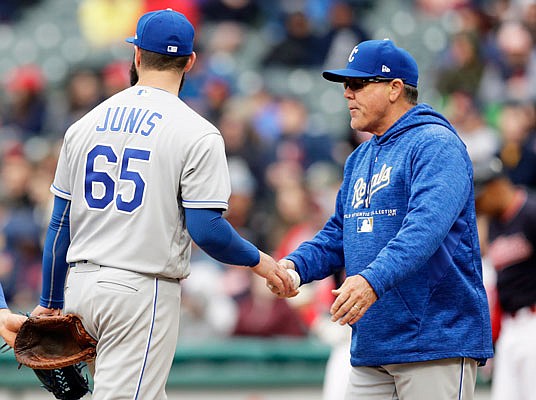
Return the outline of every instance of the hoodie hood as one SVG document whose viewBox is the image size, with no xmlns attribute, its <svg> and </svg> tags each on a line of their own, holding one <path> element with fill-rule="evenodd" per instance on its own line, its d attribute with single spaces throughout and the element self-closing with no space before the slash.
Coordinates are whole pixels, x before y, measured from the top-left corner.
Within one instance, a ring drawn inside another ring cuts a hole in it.
<svg viewBox="0 0 536 400">
<path fill-rule="evenodd" d="M 412 108 L 407 112 L 381 136 L 374 136 L 374 143 L 382 146 L 396 139 L 408 130 L 417 129 L 422 126 L 430 124 L 434 124 L 442 126 L 446 128 L 459 138 L 459 137 L 455 129 L 445 117 L 426 104 L 418 104 Z"/>
</svg>

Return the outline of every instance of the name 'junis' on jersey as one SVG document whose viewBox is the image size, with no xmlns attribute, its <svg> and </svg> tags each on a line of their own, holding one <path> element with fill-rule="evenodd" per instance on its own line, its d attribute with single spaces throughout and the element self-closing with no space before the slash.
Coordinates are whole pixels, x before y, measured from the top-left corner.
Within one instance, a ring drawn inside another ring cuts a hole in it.
<svg viewBox="0 0 536 400">
<path fill-rule="evenodd" d="M 145 136 L 149 136 L 160 120 L 162 119 L 162 115 L 156 112 L 146 109 L 133 107 L 123 106 L 121 107 L 110 107 L 106 109 L 106 113 L 102 115 L 102 120 L 97 124 L 95 129 L 97 133 L 102 133 L 106 132 L 113 133 L 138 134 Z"/>
</svg>

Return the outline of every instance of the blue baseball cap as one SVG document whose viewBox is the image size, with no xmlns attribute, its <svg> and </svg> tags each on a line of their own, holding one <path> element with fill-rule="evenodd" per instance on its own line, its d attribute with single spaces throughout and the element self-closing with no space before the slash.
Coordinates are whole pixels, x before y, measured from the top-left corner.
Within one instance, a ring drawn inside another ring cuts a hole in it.
<svg viewBox="0 0 536 400">
<path fill-rule="evenodd" d="M 127 38 L 126 41 L 134 44 L 142 49 L 165 55 L 174 56 L 184 56 L 192 54 L 193 50 L 194 30 L 193 26 L 184 15 L 169 8 L 168 9 L 149 12 L 140 17 L 138 22 L 135 36 Z"/>
<path fill-rule="evenodd" d="M 324 71 L 322 75 L 327 80 L 335 82 L 343 82 L 347 78 L 372 78 L 377 77 L 394 79 L 399 77 L 406 84 L 417 87 L 418 79 L 418 67 L 414 58 L 405 50 L 395 46 L 391 40 L 386 39 L 384 40 L 371 40 L 362 42 L 355 46 L 348 57 L 348 62 L 345 69 L 331 70 Z"/>
</svg>

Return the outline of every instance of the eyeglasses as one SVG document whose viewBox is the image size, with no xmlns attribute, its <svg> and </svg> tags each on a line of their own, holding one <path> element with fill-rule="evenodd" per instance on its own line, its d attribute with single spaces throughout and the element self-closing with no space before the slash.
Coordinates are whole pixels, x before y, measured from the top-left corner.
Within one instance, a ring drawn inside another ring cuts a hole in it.
<svg viewBox="0 0 536 400">
<path fill-rule="evenodd" d="M 374 78 L 361 79 L 355 78 L 350 78 L 346 79 L 343 83 L 345 90 L 348 88 L 353 91 L 357 91 L 362 89 L 367 85 L 371 83 L 388 82 L 389 82 L 395 79 L 387 78 L 376 77 Z"/>
</svg>

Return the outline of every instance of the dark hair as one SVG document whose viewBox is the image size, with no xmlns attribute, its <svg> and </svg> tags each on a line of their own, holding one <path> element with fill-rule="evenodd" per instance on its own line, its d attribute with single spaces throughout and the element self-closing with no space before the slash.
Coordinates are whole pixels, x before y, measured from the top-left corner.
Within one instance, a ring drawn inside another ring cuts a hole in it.
<svg viewBox="0 0 536 400">
<path fill-rule="evenodd" d="M 404 86 L 404 96 L 407 102 L 413 105 L 417 105 L 418 103 L 418 90 L 416 87 L 406 84 Z"/>
<path fill-rule="evenodd" d="M 184 70 L 190 56 L 170 56 L 157 53 L 145 50 L 140 48 L 140 50 L 142 57 L 142 63 L 145 68 L 152 69 L 160 71 L 169 70 L 175 70 L 180 73 Z"/>
</svg>

